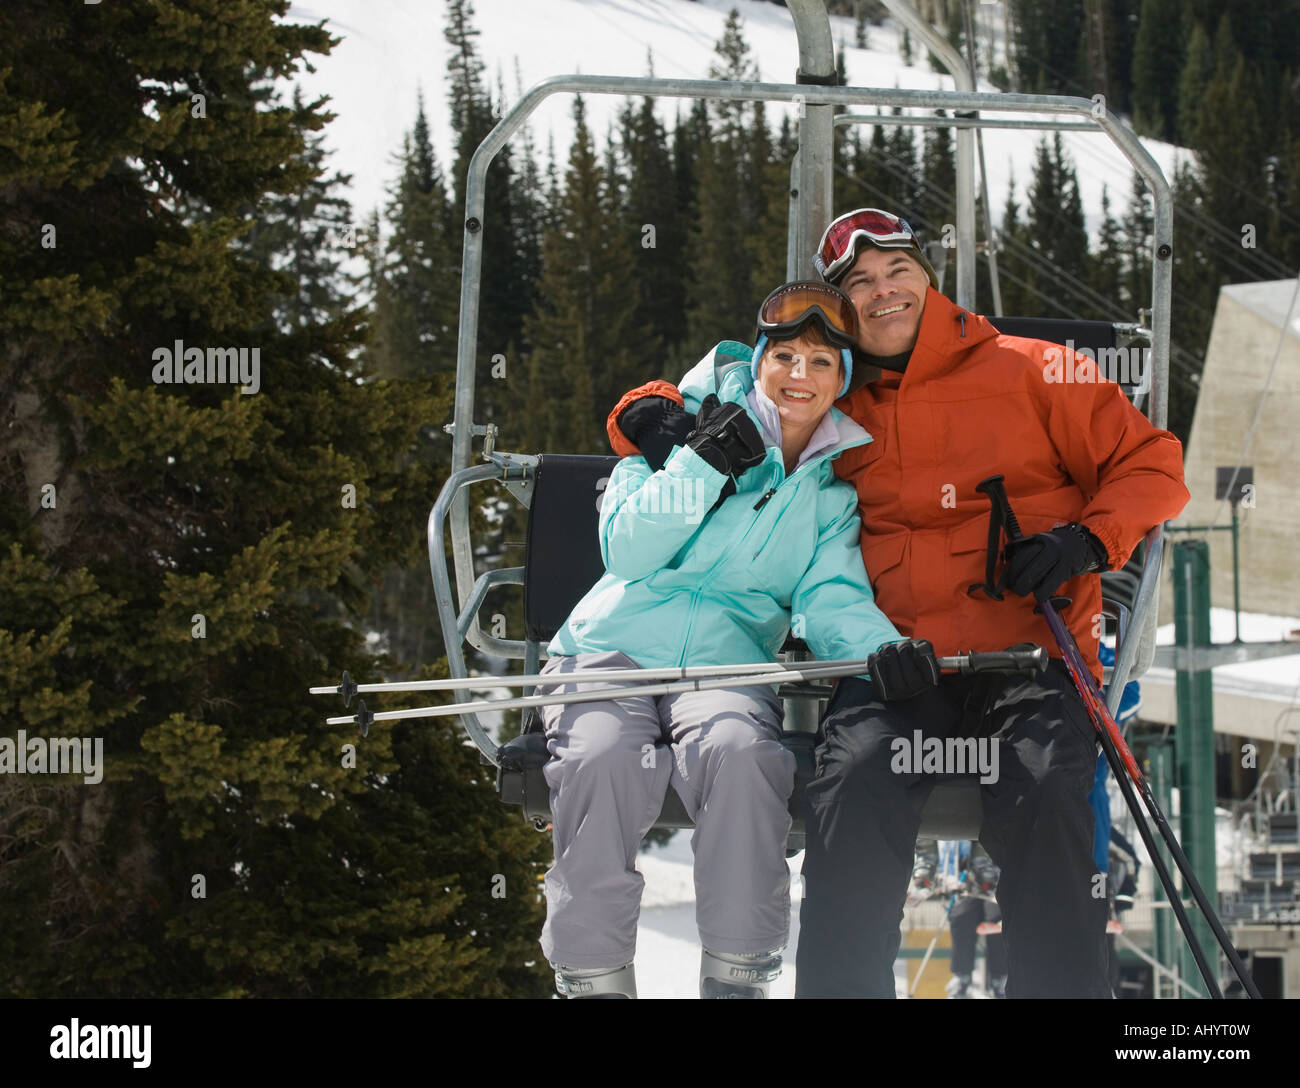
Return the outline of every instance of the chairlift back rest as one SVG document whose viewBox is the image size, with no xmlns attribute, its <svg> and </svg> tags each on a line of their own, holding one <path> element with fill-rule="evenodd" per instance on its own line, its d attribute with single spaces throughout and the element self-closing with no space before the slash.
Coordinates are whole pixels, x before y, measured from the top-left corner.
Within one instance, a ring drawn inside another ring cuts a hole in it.
<svg viewBox="0 0 1300 1088">
<path fill-rule="evenodd" d="M 524 598 L 526 638 L 544 643 L 553 638 L 579 600 L 605 572 L 598 539 L 599 502 L 619 457 L 545 454 L 538 459 L 526 539 Z M 1103 576 L 1103 593 L 1132 608 L 1142 564 L 1137 551 L 1122 570 Z M 789 639 L 783 650 L 808 650 L 799 640 Z M 1000 319 L 1020 321 L 1042 319 Z"/>
<path fill-rule="evenodd" d="M 1088 349 L 1099 364 L 1103 375 L 1121 385 L 1126 395 L 1131 397 L 1133 392 L 1141 383 L 1141 367 L 1145 367 L 1145 355 L 1141 355 L 1124 365 L 1125 355 L 1116 354 L 1120 347 L 1115 327 L 1110 321 L 1032 317 L 984 316 L 1004 335 L 1037 339 L 1079 349 Z"/>
<path fill-rule="evenodd" d="M 605 572 L 598 536 L 599 508 L 606 484 L 620 458 L 613 456 L 595 456 L 544 454 L 537 461 L 526 538 L 524 605 L 526 638 L 544 643 L 553 638 L 578 602 Z"/>
</svg>

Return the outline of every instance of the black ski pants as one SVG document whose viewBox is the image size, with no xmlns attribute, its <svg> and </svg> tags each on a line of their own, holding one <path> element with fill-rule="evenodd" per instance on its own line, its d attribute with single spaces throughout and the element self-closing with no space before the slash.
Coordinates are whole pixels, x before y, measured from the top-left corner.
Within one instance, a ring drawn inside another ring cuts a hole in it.
<svg viewBox="0 0 1300 1088">
<path fill-rule="evenodd" d="M 1008 962 L 1007 997 L 1110 997 L 1105 944 L 1106 900 L 1093 897 L 1093 815 L 1089 804 L 1098 748 L 1093 727 L 1062 663 L 1055 661 L 1034 677 L 1000 674 L 976 676 L 945 675 L 936 687 L 909 701 L 876 701 L 869 683 L 853 678 L 840 682 L 823 721 L 824 739 L 817 751 L 817 774 L 807 791 L 807 835 L 797 963 L 796 997 L 895 997 L 893 966 L 901 942 L 900 926 L 922 808 L 939 774 L 892 771 L 896 738 L 988 737 L 998 740 L 998 780 L 982 786 L 983 818 L 979 839 L 1002 873 L 997 890 Z"/>
<path fill-rule="evenodd" d="M 950 913 L 951 941 L 951 974 L 969 976 L 973 974 L 978 927 L 983 921 L 996 922 L 1002 920 L 997 904 L 985 899 L 969 896 L 959 896 Z M 988 980 L 1006 975 L 1005 942 L 1000 934 L 991 934 L 985 937 L 986 955 L 986 976 Z"/>
</svg>

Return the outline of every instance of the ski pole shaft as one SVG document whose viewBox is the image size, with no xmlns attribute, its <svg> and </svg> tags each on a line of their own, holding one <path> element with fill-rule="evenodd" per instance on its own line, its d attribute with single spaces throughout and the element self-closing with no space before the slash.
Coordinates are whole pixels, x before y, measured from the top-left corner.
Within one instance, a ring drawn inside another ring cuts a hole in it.
<svg viewBox="0 0 1300 1088">
<path fill-rule="evenodd" d="M 938 940 L 949 920 L 951 912 L 956 901 L 958 892 L 954 890 L 940 925 L 936 930 L 931 940 L 911 985 L 908 992 L 908 997 L 913 998 L 919 983 L 920 979 L 937 944 Z"/>
<path fill-rule="evenodd" d="M 795 664 L 776 662 L 750 663 L 725 666 L 708 665 L 654 669 L 597 669 L 562 675 L 565 684 L 630 683 L 685 680 L 729 676 L 741 677 L 792 671 L 797 668 L 855 666 L 848 675 L 866 671 L 866 659 L 836 659 Z M 436 680 L 355 684 L 345 671 L 341 685 L 309 687 L 309 693 L 315 695 L 342 695 L 347 707 L 353 694 L 382 692 L 451 691 L 490 687 L 524 687 L 557 682 L 557 673 L 514 676 L 487 676 L 452 678 Z M 1036 647 L 1031 650 L 985 652 L 939 657 L 935 659 L 942 670 L 970 674 L 986 672 L 1033 672 L 1045 668 L 1048 658 L 1044 648 Z"/>
<path fill-rule="evenodd" d="M 1215 975 L 1195 934 L 1171 875 L 1158 853 L 1142 810 L 1144 806 L 1164 841 L 1196 903 L 1246 992 L 1254 999 L 1261 996 L 1193 872 L 1191 866 L 1121 734 L 1075 641 L 1050 599 L 1044 599 L 1039 606 L 1062 653 L 1068 673 L 1099 736 L 1108 761 L 1131 812 L 1211 996 L 1222 998 Z M 979 487 L 1001 511 L 1010 542 L 1023 538 L 1003 485 L 1003 477 L 995 476 L 982 481 Z M 1140 791 L 1141 806 L 1133 789 Z"/>
<path fill-rule="evenodd" d="M 671 694 L 688 691 L 700 691 L 742 686 L 737 680 L 746 680 L 754 684 L 774 684 L 839 677 L 864 671 L 865 662 L 852 662 L 846 665 L 806 666 L 800 669 L 737 676 L 703 677 L 667 683 L 633 684 L 607 689 L 451 704 L 368 714 L 368 721 L 378 721 L 451 716 L 469 712 L 500 711 L 545 706 L 616 700 L 622 698 Z M 571 686 L 573 674 L 549 674 L 543 680 L 557 687 Z M 358 724 L 366 714 L 326 718 L 328 725 Z"/>
</svg>

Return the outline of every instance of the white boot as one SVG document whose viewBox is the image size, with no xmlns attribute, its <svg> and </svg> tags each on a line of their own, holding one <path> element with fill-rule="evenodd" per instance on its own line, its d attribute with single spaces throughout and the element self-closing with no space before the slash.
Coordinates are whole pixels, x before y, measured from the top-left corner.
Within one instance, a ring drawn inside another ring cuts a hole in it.
<svg viewBox="0 0 1300 1088">
<path fill-rule="evenodd" d="M 575 968 L 560 964 L 551 963 L 555 973 L 556 990 L 560 995 L 569 998 L 626 998 L 633 999 L 637 997 L 633 963 L 616 968 Z"/>
<path fill-rule="evenodd" d="M 782 948 L 770 952 L 745 954 L 715 953 L 702 949 L 700 988 L 700 998 L 764 999 L 769 996 L 770 983 L 780 976 L 782 965 Z"/>
</svg>

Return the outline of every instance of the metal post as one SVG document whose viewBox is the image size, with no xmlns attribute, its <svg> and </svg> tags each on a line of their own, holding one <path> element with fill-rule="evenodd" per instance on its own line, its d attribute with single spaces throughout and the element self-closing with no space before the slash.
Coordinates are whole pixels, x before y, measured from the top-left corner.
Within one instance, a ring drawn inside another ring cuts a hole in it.
<svg viewBox="0 0 1300 1088">
<path fill-rule="evenodd" d="M 1240 643 L 1242 641 L 1240 633 L 1240 592 L 1238 550 L 1238 504 L 1234 500 L 1231 504 L 1231 524 L 1233 571 L 1234 621 L 1234 642 Z"/>
<path fill-rule="evenodd" d="M 1180 940 L 1172 910 L 1159 906 L 1166 900 L 1160 880 L 1153 878 L 1153 901 L 1156 905 L 1153 916 L 1154 957 L 1167 969 L 1171 969 L 1181 981 L 1182 976 L 1179 958 Z M 1152 791 L 1162 811 L 1171 812 L 1172 750 L 1168 744 L 1154 743 L 1148 746 L 1146 755 Z M 1163 997 L 1162 977 L 1153 977 L 1153 997 Z M 1161 843 L 1158 847 L 1168 865 L 1169 853 Z M 1178 987 L 1174 987 L 1173 996 L 1179 996 Z M 1192 978 L 1197 978 L 1194 970 Z"/>
<path fill-rule="evenodd" d="M 957 242 L 956 281 L 955 300 L 958 306 L 974 311 L 976 286 L 974 152 L 975 148 L 974 135 L 970 129 L 958 128 L 955 139 Z M 918 37 L 921 44 L 935 55 L 953 77 L 956 91 L 975 91 L 975 84 L 966 62 L 942 35 L 916 12 L 909 0 L 882 0 L 883 4 L 896 19 Z M 899 209 L 906 216 L 908 209 Z"/>
<path fill-rule="evenodd" d="M 1173 550 L 1176 644 L 1185 651 L 1183 665 L 1176 673 L 1177 724 L 1176 748 L 1180 797 L 1180 840 L 1210 902 L 1217 903 L 1217 876 L 1214 815 L 1215 796 L 1212 670 L 1193 669 L 1192 648 L 1210 645 L 1209 549 L 1207 541 L 1196 539 L 1177 542 Z M 1192 925 L 1204 948 L 1213 948 L 1213 934 L 1201 914 L 1192 914 Z M 1204 988 L 1189 951 L 1183 950 L 1183 975 L 1199 989 Z"/>
<path fill-rule="evenodd" d="M 813 274 L 811 259 L 822 233 L 832 219 L 833 143 L 833 122 L 834 106 L 803 101 L 799 123 L 799 146 L 797 158 L 797 212 L 793 233 L 793 254 L 787 257 L 788 266 L 793 265 L 796 278 L 810 278 Z M 787 6 L 793 17 L 799 48 L 797 82 L 815 85 L 834 84 L 836 74 L 834 47 L 824 0 L 788 0 Z"/>
</svg>

